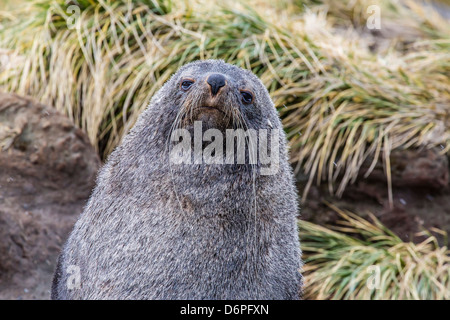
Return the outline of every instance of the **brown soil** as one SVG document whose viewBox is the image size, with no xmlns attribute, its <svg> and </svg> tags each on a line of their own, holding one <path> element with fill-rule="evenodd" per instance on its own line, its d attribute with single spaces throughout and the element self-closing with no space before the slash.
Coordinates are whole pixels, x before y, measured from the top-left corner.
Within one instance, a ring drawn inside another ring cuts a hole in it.
<svg viewBox="0 0 450 320">
<path fill-rule="evenodd" d="M 91 191 L 100 162 L 99 158 L 83 132 L 73 126 L 69 120 L 55 111 L 29 99 L 10 94 L 0 93 L 0 299 L 48 299 L 56 260 L 61 247 L 83 207 Z"/>
</svg>

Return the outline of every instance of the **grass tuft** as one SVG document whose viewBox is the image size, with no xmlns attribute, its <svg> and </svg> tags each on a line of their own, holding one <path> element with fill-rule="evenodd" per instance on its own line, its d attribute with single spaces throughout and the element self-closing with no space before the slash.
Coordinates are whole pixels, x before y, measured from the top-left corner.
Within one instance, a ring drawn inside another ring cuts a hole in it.
<svg viewBox="0 0 450 320">
<path fill-rule="evenodd" d="M 340 226 L 328 228 L 303 221 L 299 223 L 302 248 L 305 261 L 304 269 L 305 281 L 305 299 L 345 299 L 382 300 L 419 299 L 446 300 L 450 298 L 450 261 L 449 250 L 445 247 L 439 247 L 436 237 L 424 231 L 421 236 L 427 236 L 426 240 L 418 244 L 404 242 L 384 226 L 371 214 L 372 223 L 355 214 L 330 205 L 341 217 Z"/>
</svg>

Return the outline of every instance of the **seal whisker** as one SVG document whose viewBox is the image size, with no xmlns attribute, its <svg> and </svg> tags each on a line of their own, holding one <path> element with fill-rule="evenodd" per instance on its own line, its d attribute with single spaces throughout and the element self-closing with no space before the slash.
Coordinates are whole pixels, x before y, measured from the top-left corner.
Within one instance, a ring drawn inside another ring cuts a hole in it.
<svg viewBox="0 0 450 320">
<path fill-rule="evenodd" d="M 257 166 L 258 168 L 257 161 L 258 163 L 257 154 L 257 142 L 253 141 L 251 134 L 247 135 L 249 142 L 249 151 L 248 149 L 249 157 L 249 162 L 251 169 L 252 181 L 253 197 L 254 219 L 255 225 L 254 223 L 255 228 L 254 233 L 255 238 L 254 239 L 256 244 L 256 238 L 257 232 L 256 228 L 257 222 L 256 224 L 257 216 L 257 205 L 256 184 L 256 180 Z M 252 128 L 249 126 L 246 120 L 240 112 L 238 112 L 237 115 L 242 128 L 247 131 Z M 250 154 L 253 149 L 256 154 L 256 163 L 254 164 L 252 163 Z M 255 138 L 258 140 L 258 137 Z"/>
<path fill-rule="evenodd" d="M 168 156 L 168 163 L 170 175 L 170 179 L 172 183 L 172 187 L 176 198 L 181 210 L 183 211 L 183 207 L 179 196 L 177 190 L 174 179 L 174 177 L 172 165 L 170 157 L 170 153 L 171 137 L 174 131 L 182 127 L 180 125 L 182 119 L 186 113 L 186 108 L 182 107 L 183 108 L 180 108 L 170 128 L 169 134 L 166 140 L 166 148 Z"/>
</svg>

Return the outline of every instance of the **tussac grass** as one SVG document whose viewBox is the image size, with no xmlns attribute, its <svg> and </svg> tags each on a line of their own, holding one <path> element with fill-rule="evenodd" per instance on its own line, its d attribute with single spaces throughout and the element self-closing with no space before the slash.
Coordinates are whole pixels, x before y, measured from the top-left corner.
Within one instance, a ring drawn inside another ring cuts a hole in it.
<svg viewBox="0 0 450 320">
<path fill-rule="evenodd" d="M 380 223 L 374 216 L 372 223 L 350 212 L 331 206 L 341 217 L 341 226 L 330 229 L 304 221 L 299 223 L 301 242 L 305 260 L 304 272 L 305 280 L 305 299 L 316 299 L 415 299 L 446 300 L 450 298 L 450 251 L 445 247 L 439 247 L 436 238 L 428 234 L 427 239 L 418 244 L 404 242 Z"/>
<path fill-rule="evenodd" d="M 243 5 L 233 1 L 223 4 L 202 0 L 173 2 L 164 0 L 132 1 L 77 1 L 81 16 L 74 21 L 68 4 L 62 0 L 33 0 L 13 11 L 0 13 L 0 86 L 3 90 L 30 95 L 66 114 L 87 133 L 91 141 L 103 157 L 107 156 L 133 124 L 152 96 L 179 66 L 196 59 L 219 58 L 251 70 L 263 80 L 280 112 L 290 142 L 292 163 L 310 177 L 304 191 L 305 197 L 312 183 L 327 182 L 330 192 L 341 195 L 347 184 L 355 180 L 364 161 L 371 163 L 369 171 L 381 160 L 390 182 L 390 151 L 397 148 L 440 148 L 444 154 L 450 152 L 450 23 L 429 12 L 426 7 L 412 2 L 378 1 L 382 16 L 382 29 L 377 33 L 369 32 L 365 26 L 365 8 L 374 1 L 288 0 L 273 2 L 262 0 L 247 0 Z M 308 298 L 325 299 L 375 298 L 434 299 L 449 298 L 448 250 L 437 246 L 433 237 L 418 245 L 404 243 L 377 222 L 371 224 L 336 208 L 347 224 L 339 230 L 331 230 L 306 222 L 300 223 L 302 247 L 305 253 L 306 294 Z M 369 265 L 379 265 L 382 273 L 380 290 L 371 290 L 365 285 L 371 274 L 366 272 Z M 374 41 L 385 45 L 374 47 Z M 73 21 L 76 28 L 67 28 Z"/>
<path fill-rule="evenodd" d="M 449 110 L 450 98 L 450 24 L 443 19 L 430 18 L 423 6 L 383 1 L 379 3 L 383 17 L 382 23 L 392 25 L 399 21 L 409 21 L 407 27 L 418 32 L 414 42 L 402 45 L 402 49 L 373 54 L 370 44 L 360 32 L 364 27 L 364 10 L 372 1 L 284 1 L 273 4 L 260 0 L 247 0 L 243 5 L 236 2 L 221 5 L 206 1 L 78 1 L 81 16 L 74 20 L 68 5 L 63 0 L 33 0 L 27 6 L 1 16 L 4 27 L 0 32 L 0 46 L 4 60 L 1 66 L 0 85 L 3 90 L 31 95 L 65 113 L 86 132 L 92 142 L 105 158 L 110 153 L 146 106 L 150 98 L 179 66 L 195 59 L 218 58 L 253 70 L 269 89 L 282 117 L 290 141 L 293 164 L 310 176 L 304 191 L 305 197 L 312 183 L 327 181 L 330 192 L 341 196 L 347 184 L 355 180 L 364 161 L 371 161 L 370 172 L 378 161 L 383 161 L 390 182 L 389 152 L 395 148 L 440 147 L 445 153 L 450 150 Z M 76 28 L 69 29 L 67 25 L 75 21 Z"/>
</svg>

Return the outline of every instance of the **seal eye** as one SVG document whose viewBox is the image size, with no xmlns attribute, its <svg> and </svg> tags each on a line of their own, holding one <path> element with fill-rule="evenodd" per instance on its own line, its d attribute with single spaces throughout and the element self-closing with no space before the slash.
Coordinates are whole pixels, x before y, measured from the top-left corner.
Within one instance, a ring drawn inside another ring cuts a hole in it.
<svg viewBox="0 0 450 320">
<path fill-rule="evenodd" d="M 241 94 L 243 103 L 248 104 L 252 103 L 254 98 L 252 93 L 248 91 L 244 90 L 241 90 Z"/>
<path fill-rule="evenodd" d="M 184 80 L 182 81 L 180 86 L 183 91 L 186 91 L 191 87 L 194 82 L 195 81 L 189 80 Z"/>
</svg>

